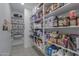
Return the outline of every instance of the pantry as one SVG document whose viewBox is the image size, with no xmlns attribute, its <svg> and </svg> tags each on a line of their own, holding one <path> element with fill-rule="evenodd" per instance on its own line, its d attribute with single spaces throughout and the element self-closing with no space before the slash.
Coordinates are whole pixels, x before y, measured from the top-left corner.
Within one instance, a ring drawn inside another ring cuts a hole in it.
<svg viewBox="0 0 79 59">
<path fill-rule="evenodd" d="M 33 12 L 31 18 L 31 36 L 30 36 L 32 39 L 34 46 L 35 47 L 46 56 L 78 56 L 79 54 L 79 9 L 78 5 L 79 5 L 78 3 L 41 3 L 37 5 L 33 10 Z"/>
<path fill-rule="evenodd" d="M 25 4 L 17 3 L 4 3 L 0 4 L 0 56 L 79 56 L 79 3 L 23 3 Z"/>
</svg>

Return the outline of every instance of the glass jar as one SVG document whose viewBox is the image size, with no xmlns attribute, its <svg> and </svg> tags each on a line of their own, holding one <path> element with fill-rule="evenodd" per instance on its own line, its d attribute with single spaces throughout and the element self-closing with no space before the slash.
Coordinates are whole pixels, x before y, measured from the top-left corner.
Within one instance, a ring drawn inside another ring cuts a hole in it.
<svg viewBox="0 0 79 59">
<path fill-rule="evenodd" d="M 53 27 L 58 27 L 58 18 L 57 15 L 53 21 Z"/>
<path fill-rule="evenodd" d="M 68 17 L 64 17 L 63 20 L 63 26 L 69 26 L 69 18 Z"/>
<path fill-rule="evenodd" d="M 70 26 L 76 26 L 77 24 L 77 18 L 72 18 L 74 19 L 70 19 Z"/>
<path fill-rule="evenodd" d="M 63 20 L 61 16 L 58 21 L 58 26 L 61 27 L 63 26 Z"/>
</svg>

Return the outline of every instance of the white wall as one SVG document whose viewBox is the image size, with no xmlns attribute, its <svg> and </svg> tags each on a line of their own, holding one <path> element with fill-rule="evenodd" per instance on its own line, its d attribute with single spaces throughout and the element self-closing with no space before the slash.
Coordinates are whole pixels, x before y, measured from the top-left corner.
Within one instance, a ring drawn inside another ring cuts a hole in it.
<svg viewBox="0 0 79 59">
<path fill-rule="evenodd" d="M 10 8 L 9 4 L 5 3 L 0 3 L 0 55 L 9 55 L 10 53 L 11 48 L 11 44 L 10 33 L 11 35 L 10 31 L 6 32 L 8 31 L 3 31 L 2 28 L 2 26 L 4 19 L 11 20 L 10 15 Z"/>
<path fill-rule="evenodd" d="M 31 10 L 27 9 L 25 9 L 24 12 L 24 20 L 25 24 L 24 37 L 24 47 L 27 48 L 32 46 L 33 45 L 32 42 L 32 38 L 31 40 L 29 36 L 30 34 L 29 30 L 30 32 L 30 19 L 32 12 Z"/>
</svg>

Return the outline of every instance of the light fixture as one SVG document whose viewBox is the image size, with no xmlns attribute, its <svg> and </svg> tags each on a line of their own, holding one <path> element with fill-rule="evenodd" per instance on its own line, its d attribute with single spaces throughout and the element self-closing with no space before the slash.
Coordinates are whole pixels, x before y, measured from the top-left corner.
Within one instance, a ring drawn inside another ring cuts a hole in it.
<svg viewBox="0 0 79 59">
<path fill-rule="evenodd" d="M 20 3 L 23 5 L 24 5 L 24 3 Z"/>
<path fill-rule="evenodd" d="M 38 7 L 37 9 L 39 9 Z"/>
</svg>

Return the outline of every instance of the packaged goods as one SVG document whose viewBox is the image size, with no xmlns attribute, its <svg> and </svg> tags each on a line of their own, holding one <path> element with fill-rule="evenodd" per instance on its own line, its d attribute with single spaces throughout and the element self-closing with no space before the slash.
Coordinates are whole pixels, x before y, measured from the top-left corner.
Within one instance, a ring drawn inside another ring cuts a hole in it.
<svg viewBox="0 0 79 59">
<path fill-rule="evenodd" d="M 70 26 L 76 26 L 77 24 L 77 14 L 75 10 L 71 10 L 68 15 L 68 16 L 70 20 Z"/>
<path fill-rule="evenodd" d="M 59 27 L 63 27 L 63 22 L 64 22 L 61 16 L 58 21 L 58 25 Z"/>
<path fill-rule="evenodd" d="M 57 32 L 52 32 L 51 35 L 52 37 L 56 38 L 58 36 Z"/>
<path fill-rule="evenodd" d="M 53 21 L 53 26 L 56 27 L 58 26 L 58 18 L 57 15 Z"/>
<path fill-rule="evenodd" d="M 77 18 L 73 18 L 75 19 L 70 19 L 70 26 L 77 26 Z"/>
<path fill-rule="evenodd" d="M 45 37 L 44 35 L 45 39 L 45 44 L 47 44 L 50 38 L 50 34 L 47 32 L 45 32 Z"/>
<path fill-rule="evenodd" d="M 68 17 L 64 17 L 63 20 L 63 26 L 69 26 L 69 21 Z"/>
<path fill-rule="evenodd" d="M 37 29 L 38 27 L 38 29 L 42 28 L 42 24 L 38 23 L 40 24 L 34 23 L 33 26 L 34 24 L 34 29 Z"/>
<path fill-rule="evenodd" d="M 53 48 L 49 47 L 47 49 L 47 55 L 50 56 L 52 55 L 52 49 Z"/>
<path fill-rule="evenodd" d="M 59 3 L 53 3 L 53 8 L 54 10 L 58 8 L 59 7 Z"/>
<path fill-rule="evenodd" d="M 50 56 L 55 53 L 55 52 L 57 49 L 58 48 L 54 45 L 52 45 L 48 47 L 47 50 L 47 55 Z"/>
<path fill-rule="evenodd" d="M 59 7 L 61 7 L 65 5 L 65 3 L 59 3 Z"/>
<path fill-rule="evenodd" d="M 45 27 L 53 27 L 54 18 L 56 17 L 53 16 L 51 17 L 50 17 L 46 19 L 45 20 Z"/>
<path fill-rule="evenodd" d="M 51 18 L 49 19 L 48 20 L 48 27 L 53 27 L 53 19 Z"/>
<path fill-rule="evenodd" d="M 69 46 L 68 44 L 69 48 L 68 46 L 69 49 L 76 50 L 76 37 L 78 36 L 71 34 L 70 37 L 69 42 Z"/>
<path fill-rule="evenodd" d="M 45 15 L 49 14 L 50 10 L 50 8 L 48 6 L 46 9 Z"/>
<path fill-rule="evenodd" d="M 76 38 L 76 50 L 79 54 L 79 36 L 77 37 Z"/>
<path fill-rule="evenodd" d="M 49 24 L 49 26 L 53 27 L 53 23 L 54 23 L 55 16 L 53 16 L 49 18 L 51 20 Z"/>
<path fill-rule="evenodd" d="M 32 16 L 32 20 L 34 23 L 37 18 L 37 16 L 35 15 Z"/>
<path fill-rule="evenodd" d="M 48 23 L 46 19 L 44 22 L 45 25 L 43 26 L 47 27 L 48 25 Z"/>
<path fill-rule="evenodd" d="M 58 20 L 58 26 L 61 27 L 65 26 L 69 26 L 70 23 L 68 22 L 70 21 L 68 17 L 59 17 Z"/>
<path fill-rule="evenodd" d="M 60 49 L 55 53 L 51 55 L 55 56 L 64 56 L 63 51 L 63 49 Z"/>
<path fill-rule="evenodd" d="M 60 7 L 64 6 L 64 3 L 53 3 L 49 6 L 46 6 L 45 11 L 46 9 L 45 14 L 45 15 L 48 14 L 53 11 Z"/>
<path fill-rule="evenodd" d="M 50 46 L 46 45 L 45 46 L 45 52 L 47 56 L 48 54 L 48 49 L 46 49 Z"/>
<path fill-rule="evenodd" d="M 73 19 L 77 17 L 77 15 L 76 10 L 73 10 L 69 11 L 68 15 L 70 19 Z"/>
<path fill-rule="evenodd" d="M 54 9 L 53 3 L 50 7 L 51 12 L 50 10 L 51 13 Z"/>
<path fill-rule="evenodd" d="M 61 45 L 61 41 L 62 43 L 61 39 L 58 39 L 57 42 L 58 45 Z"/>
<path fill-rule="evenodd" d="M 68 47 L 68 43 L 69 37 L 68 35 L 65 35 L 64 40 L 63 38 L 64 47 L 67 48 Z"/>
<path fill-rule="evenodd" d="M 41 8 L 39 7 L 43 6 L 43 3 L 41 3 L 38 7 Z"/>
<path fill-rule="evenodd" d="M 53 9 L 55 10 L 60 7 L 64 6 L 64 3 L 53 3 Z"/>
<path fill-rule="evenodd" d="M 79 17 L 77 17 L 77 26 L 79 26 Z"/>
<path fill-rule="evenodd" d="M 40 12 L 36 14 L 37 16 L 37 18 L 41 18 L 43 15 L 43 11 L 41 10 Z"/>
<path fill-rule="evenodd" d="M 54 10 L 53 7 L 54 9 L 53 5 L 54 6 L 52 3 L 51 5 L 46 7 L 45 9 L 45 11 L 46 9 L 45 14 L 48 14 Z"/>
<path fill-rule="evenodd" d="M 51 43 L 57 44 L 64 47 L 64 48 L 67 48 L 79 52 L 79 35 L 76 34 L 68 34 L 68 33 L 59 32 L 58 30 L 57 32 L 51 32 L 51 33 L 49 33 L 50 38 L 48 40 L 51 45 Z M 52 42 L 50 43 L 50 42 Z"/>
<path fill-rule="evenodd" d="M 43 15 L 43 11 L 40 11 L 38 14 L 40 19 Z"/>
<path fill-rule="evenodd" d="M 56 43 L 56 39 L 54 38 L 50 38 L 50 40 L 52 43 Z"/>
</svg>

